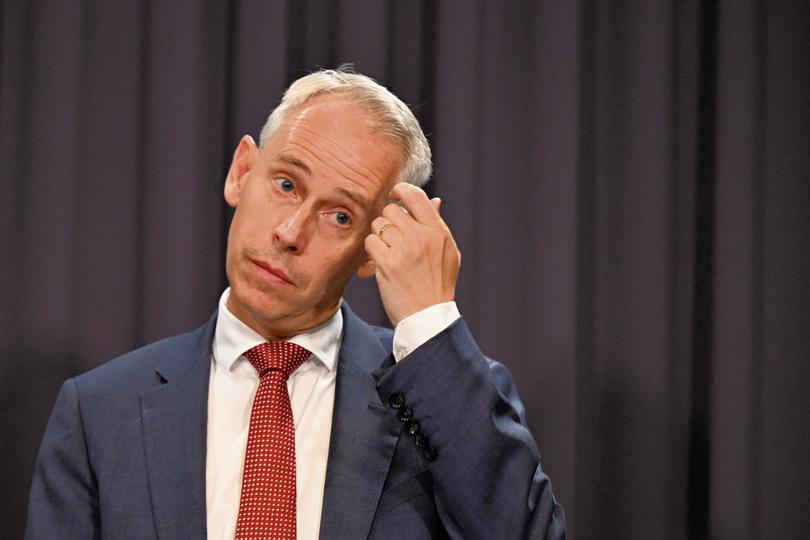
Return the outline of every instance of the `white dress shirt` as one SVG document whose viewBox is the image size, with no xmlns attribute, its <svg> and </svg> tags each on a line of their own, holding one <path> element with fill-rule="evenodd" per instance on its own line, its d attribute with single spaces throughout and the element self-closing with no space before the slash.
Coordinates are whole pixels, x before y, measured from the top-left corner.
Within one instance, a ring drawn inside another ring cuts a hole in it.
<svg viewBox="0 0 810 540">
<path fill-rule="evenodd" d="M 231 289 L 226 289 L 220 298 L 218 316 L 214 336 L 209 388 L 206 474 L 207 532 L 210 539 L 234 539 L 241 492 L 243 469 L 252 404 L 259 384 L 259 375 L 242 353 L 267 340 L 234 316 L 226 306 Z M 297 539 L 318 539 L 319 533 L 332 419 L 338 358 L 343 327 L 342 314 L 339 310 L 321 326 L 288 340 L 309 350 L 312 354 L 287 380 L 295 427 L 297 506 Z M 397 362 L 460 317 L 455 302 L 447 302 L 432 306 L 401 321 L 395 330 L 393 352 Z"/>
</svg>

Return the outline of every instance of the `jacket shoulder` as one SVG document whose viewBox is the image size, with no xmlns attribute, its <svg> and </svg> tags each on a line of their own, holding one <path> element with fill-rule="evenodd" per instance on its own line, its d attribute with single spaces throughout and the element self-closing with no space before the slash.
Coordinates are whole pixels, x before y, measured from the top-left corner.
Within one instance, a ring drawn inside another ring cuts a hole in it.
<svg viewBox="0 0 810 540">
<path fill-rule="evenodd" d="M 215 313 L 208 322 L 201 327 L 189 332 L 165 338 L 125 353 L 75 377 L 76 385 L 85 391 L 100 390 L 104 388 L 124 388 L 118 385 L 141 388 L 147 384 L 153 384 L 159 377 L 157 370 L 168 363 L 176 363 L 181 364 L 194 355 L 207 352 L 210 356 L 211 344 L 216 318 Z"/>
</svg>

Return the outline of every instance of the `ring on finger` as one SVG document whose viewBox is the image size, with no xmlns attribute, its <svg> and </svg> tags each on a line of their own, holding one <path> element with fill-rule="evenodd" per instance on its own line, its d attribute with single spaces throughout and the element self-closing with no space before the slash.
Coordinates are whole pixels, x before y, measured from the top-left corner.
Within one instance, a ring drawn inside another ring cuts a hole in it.
<svg viewBox="0 0 810 540">
<path fill-rule="evenodd" d="M 380 228 L 377 234 L 377 235 L 381 237 L 382 235 L 392 224 L 391 222 L 388 222 L 381 226 Z"/>
</svg>

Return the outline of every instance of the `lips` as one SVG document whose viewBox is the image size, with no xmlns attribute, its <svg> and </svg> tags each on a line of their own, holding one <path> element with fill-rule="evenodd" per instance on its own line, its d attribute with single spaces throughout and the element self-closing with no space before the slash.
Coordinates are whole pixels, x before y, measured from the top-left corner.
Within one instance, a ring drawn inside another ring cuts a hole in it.
<svg viewBox="0 0 810 540">
<path fill-rule="evenodd" d="M 281 269 L 274 267 L 267 263 L 263 261 L 255 260 L 251 259 L 252 262 L 262 270 L 263 270 L 265 274 L 275 278 L 279 281 L 283 282 L 290 285 L 294 285 L 290 278 Z"/>
</svg>

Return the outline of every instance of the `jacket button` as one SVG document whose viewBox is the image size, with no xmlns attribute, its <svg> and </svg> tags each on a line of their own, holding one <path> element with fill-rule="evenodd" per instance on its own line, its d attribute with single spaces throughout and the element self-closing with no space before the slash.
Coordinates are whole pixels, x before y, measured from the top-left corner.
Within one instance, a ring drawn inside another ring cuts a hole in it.
<svg viewBox="0 0 810 540">
<path fill-rule="evenodd" d="M 423 454 L 426 460 L 430 461 L 431 462 L 435 461 L 437 457 L 437 451 L 431 446 L 427 447 L 423 449 Z"/>
<path fill-rule="evenodd" d="M 416 420 L 411 420 L 407 425 L 407 430 L 408 434 L 412 436 L 416 435 L 421 432 L 419 431 L 421 430 L 420 423 Z"/>
<path fill-rule="evenodd" d="M 397 416 L 400 421 L 404 423 L 409 421 L 413 418 L 413 414 L 412 410 L 408 407 L 404 407 L 398 410 Z"/>
<path fill-rule="evenodd" d="M 389 404 L 392 408 L 396 409 L 400 409 L 401 407 L 405 405 L 405 399 L 403 395 L 397 392 L 392 394 L 389 398 Z"/>
<path fill-rule="evenodd" d="M 420 433 L 415 436 L 414 441 L 416 446 L 421 449 L 425 449 L 429 447 L 429 438 L 425 435 Z"/>
</svg>

